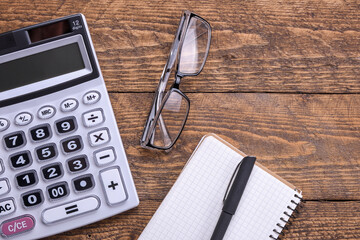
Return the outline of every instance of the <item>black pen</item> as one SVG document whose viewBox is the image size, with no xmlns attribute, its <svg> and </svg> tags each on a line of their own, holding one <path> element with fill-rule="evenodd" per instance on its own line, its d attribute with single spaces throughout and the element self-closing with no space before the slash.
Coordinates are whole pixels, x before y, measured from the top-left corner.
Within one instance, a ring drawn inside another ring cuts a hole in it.
<svg viewBox="0 0 360 240">
<path fill-rule="evenodd" d="M 224 199 L 224 205 L 222 209 L 222 212 L 212 235 L 211 240 L 222 240 L 230 223 L 232 217 L 235 213 L 247 183 L 251 173 L 257 157 L 246 156 L 248 157 L 243 158 L 242 162 L 238 165 L 230 181 L 231 187 L 229 186 L 226 192 Z"/>
</svg>

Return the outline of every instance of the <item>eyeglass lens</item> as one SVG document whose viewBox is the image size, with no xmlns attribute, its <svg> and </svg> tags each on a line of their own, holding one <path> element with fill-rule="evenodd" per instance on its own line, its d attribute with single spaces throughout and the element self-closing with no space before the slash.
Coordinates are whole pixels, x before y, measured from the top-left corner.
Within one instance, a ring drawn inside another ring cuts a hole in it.
<svg viewBox="0 0 360 240">
<path fill-rule="evenodd" d="M 201 69 L 205 60 L 208 48 L 209 40 L 209 27 L 201 18 L 194 17 L 190 19 L 189 24 L 182 47 L 180 59 L 179 64 L 179 72 L 186 74 L 194 74 L 198 73 Z"/>
<path fill-rule="evenodd" d="M 155 128 L 153 134 L 153 145 L 159 147 L 163 148 L 168 147 L 176 140 L 182 129 L 188 112 L 189 104 L 188 100 L 179 93 L 175 91 L 171 91 L 168 96 L 165 97 L 163 107 L 157 120 Z"/>
</svg>

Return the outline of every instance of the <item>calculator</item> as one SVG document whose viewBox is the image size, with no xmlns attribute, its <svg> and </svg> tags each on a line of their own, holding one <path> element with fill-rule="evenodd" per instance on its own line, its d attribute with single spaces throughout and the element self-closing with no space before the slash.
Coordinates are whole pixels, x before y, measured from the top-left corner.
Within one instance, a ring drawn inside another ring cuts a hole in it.
<svg viewBox="0 0 360 240">
<path fill-rule="evenodd" d="M 0 211 L 0 239 L 38 239 L 89 224 L 136 207 L 139 201 L 113 111 L 90 36 L 85 17 L 81 14 L 77 14 L 0 34 Z"/>
</svg>

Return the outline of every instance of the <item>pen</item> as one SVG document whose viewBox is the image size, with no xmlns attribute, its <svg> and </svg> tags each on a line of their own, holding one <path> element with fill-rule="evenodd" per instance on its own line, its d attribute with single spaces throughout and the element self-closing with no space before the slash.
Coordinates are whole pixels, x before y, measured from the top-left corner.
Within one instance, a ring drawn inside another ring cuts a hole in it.
<svg viewBox="0 0 360 240">
<path fill-rule="evenodd" d="M 219 219 L 212 235 L 211 240 L 222 240 L 230 223 L 232 217 L 235 213 L 247 183 L 251 173 L 257 157 L 246 156 L 242 161 L 237 167 L 231 179 L 230 184 L 228 188 L 224 198 L 224 205 Z"/>
</svg>

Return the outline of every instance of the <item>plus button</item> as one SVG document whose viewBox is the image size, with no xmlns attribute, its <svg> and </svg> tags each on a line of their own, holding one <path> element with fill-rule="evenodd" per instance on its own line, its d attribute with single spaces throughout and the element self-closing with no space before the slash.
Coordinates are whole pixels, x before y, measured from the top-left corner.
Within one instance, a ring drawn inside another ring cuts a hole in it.
<svg viewBox="0 0 360 240">
<path fill-rule="evenodd" d="M 108 188 L 113 188 L 111 189 L 115 190 L 115 188 L 118 184 L 119 183 L 114 183 L 112 180 L 110 185 L 108 185 Z"/>
</svg>

